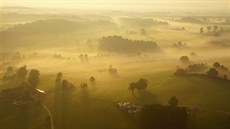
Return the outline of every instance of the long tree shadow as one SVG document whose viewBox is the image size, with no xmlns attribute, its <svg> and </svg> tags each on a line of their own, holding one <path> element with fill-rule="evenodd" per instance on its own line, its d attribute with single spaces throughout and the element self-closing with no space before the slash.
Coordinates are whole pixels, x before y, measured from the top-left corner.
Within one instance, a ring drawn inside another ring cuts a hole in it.
<svg viewBox="0 0 230 129">
<path fill-rule="evenodd" d="M 90 109 L 90 101 L 89 94 L 89 90 L 86 86 L 85 88 L 82 88 L 81 97 L 81 102 L 82 110 L 85 115 L 86 117 L 88 113 L 89 113 Z"/>
<path fill-rule="evenodd" d="M 68 119 L 67 117 L 68 113 L 68 105 L 70 105 L 72 100 L 72 95 L 74 91 L 74 89 L 68 88 L 63 88 L 59 87 L 55 89 L 54 100 L 54 115 L 55 119 L 59 119 L 57 120 L 62 122 L 58 123 L 55 123 L 56 127 L 60 128 L 61 129 L 65 127 L 65 124 Z"/>
<path fill-rule="evenodd" d="M 143 105 L 158 104 L 162 104 L 162 103 L 155 95 L 148 91 L 142 91 L 137 94 L 133 94 L 133 95 L 139 104 Z"/>
</svg>

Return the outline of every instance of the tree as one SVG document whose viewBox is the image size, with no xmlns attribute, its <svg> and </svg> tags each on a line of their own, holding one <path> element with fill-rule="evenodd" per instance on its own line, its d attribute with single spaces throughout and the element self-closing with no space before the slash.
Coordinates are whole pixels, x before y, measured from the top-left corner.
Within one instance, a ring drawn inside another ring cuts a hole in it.
<svg viewBox="0 0 230 129">
<path fill-rule="evenodd" d="M 228 71 L 228 68 L 223 65 L 222 64 L 219 68 L 219 69 L 224 71 Z"/>
<path fill-rule="evenodd" d="M 148 80 L 142 78 L 135 84 L 137 85 L 136 89 L 138 90 L 142 90 L 146 89 L 148 84 Z"/>
<path fill-rule="evenodd" d="M 88 55 L 86 54 L 85 53 L 84 58 L 85 63 L 88 63 Z"/>
<path fill-rule="evenodd" d="M 219 62 L 215 62 L 213 65 L 213 67 L 217 69 L 221 67 L 219 66 L 221 66 Z"/>
<path fill-rule="evenodd" d="M 210 68 L 208 72 L 207 73 L 208 76 L 213 77 L 217 77 L 218 73 L 218 71 L 214 68 Z"/>
<path fill-rule="evenodd" d="M 20 79 L 25 79 L 27 75 L 28 72 L 26 66 L 24 66 L 20 67 L 17 71 L 17 74 Z"/>
<path fill-rule="evenodd" d="M 92 82 L 95 82 L 95 78 L 96 77 L 92 76 L 88 79 Z"/>
<path fill-rule="evenodd" d="M 207 26 L 208 33 L 209 32 L 210 32 L 212 27 L 211 26 Z"/>
<path fill-rule="evenodd" d="M 62 78 L 62 73 L 60 72 L 58 72 L 56 76 L 56 80 L 55 81 L 56 85 L 60 85 Z"/>
<path fill-rule="evenodd" d="M 178 106 L 178 102 L 179 102 L 177 98 L 174 96 L 172 96 L 168 102 L 168 105 L 173 107 L 177 107 Z"/>
<path fill-rule="evenodd" d="M 128 89 L 131 90 L 132 94 L 134 94 L 134 90 L 136 89 L 137 85 L 135 82 L 131 82 L 129 85 Z"/>
<path fill-rule="evenodd" d="M 13 68 L 14 67 L 11 66 L 7 67 L 7 70 L 5 74 L 12 74 L 13 72 Z"/>
<path fill-rule="evenodd" d="M 85 88 L 89 86 L 88 85 L 87 83 L 81 83 L 80 86 L 81 88 Z"/>
<path fill-rule="evenodd" d="M 203 28 L 204 27 L 200 28 L 200 33 L 203 34 L 204 32 Z"/>
<path fill-rule="evenodd" d="M 132 91 L 133 95 L 134 93 L 134 91 L 135 89 L 140 91 L 146 89 L 148 84 L 148 80 L 142 78 L 140 79 L 136 82 L 131 82 L 129 85 L 128 89 Z"/>
<path fill-rule="evenodd" d="M 180 62 L 183 63 L 189 63 L 190 62 L 188 56 L 181 56 L 180 58 Z"/>
<path fill-rule="evenodd" d="M 185 70 L 180 68 L 181 69 L 177 69 L 177 70 L 174 74 L 174 75 L 179 76 L 181 76 L 186 75 L 186 71 Z"/>
<path fill-rule="evenodd" d="M 141 35 L 146 35 L 146 30 L 143 28 L 141 29 L 140 30 Z"/>
<path fill-rule="evenodd" d="M 29 74 L 28 81 L 31 86 L 33 87 L 31 88 L 36 88 L 37 84 L 38 84 L 40 79 L 39 78 L 40 74 L 38 70 L 34 69 L 32 69 Z"/>
<path fill-rule="evenodd" d="M 191 52 L 190 55 L 192 56 L 196 56 L 196 53 L 195 52 Z"/>
<path fill-rule="evenodd" d="M 69 82 L 67 80 L 63 80 L 62 83 L 62 87 L 64 88 L 69 86 Z"/>
<path fill-rule="evenodd" d="M 218 28 L 218 26 L 216 25 L 214 26 L 213 27 L 213 31 L 216 32 L 217 32 Z"/>
</svg>

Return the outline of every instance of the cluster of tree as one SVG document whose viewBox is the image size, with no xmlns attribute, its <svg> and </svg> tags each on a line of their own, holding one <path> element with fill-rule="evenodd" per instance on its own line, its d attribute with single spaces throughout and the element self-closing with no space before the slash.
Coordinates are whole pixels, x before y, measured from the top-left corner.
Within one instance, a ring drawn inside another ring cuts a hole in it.
<svg viewBox="0 0 230 129">
<path fill-rule="evenodd" d="M 181 31 L 185 31 L 187 29 L 184 27 L 175 27 L 177 28 L 172 28 L 172 30 Z"/>
<path fill-rule="evenodd" d="M 213 65 L 213 69 L 212 67 L 208 72 L 208 76 L 209 75 L 213 77 L 217 77 L 220 72 L 224 72 L 228 71 L 228 68 L 223 65 L 222 66 L 219 62 L 215 62 Z M 227 80 L 228 78 L 229 77 L 225 74 L 223 74 L 223 79 Z"/>
<path fill-rule="evenodd" d="M 176 76 L 183 76 L 187 74 L 186 70 L 182 68 L 179 68 L 179 70 L 178 68 L 174 74 Z"/>
<path fill-rule="evenodd" d="M 121 17 L 123 18 L 119 18 L 119 20 L 122 24 L 123 25 L 127 27 L 147 27 L 159 25 L 168 25 L 168 23 L 164 21 L 161 21 L 148 18 L 141 18 L 135 17 L 137 18 L 133 17 L 135 18 L 131 17 Z"/>
<path fill-rule="evenodd" d="M 205 19 L 197 17 L 183 17 L 181 18 L 177 21 L 189 23 L 202 24 L 207 22 Z"/>
<path fill-rule="evenodd" d="M 56 54 L 56 52 L 53 56 L 54 58 L 61 59 L 62 58 L 61 54 Z"/>
<path fill-rule="evenodd" d="M 151 41 L 133 40 L 126 39 L 121 36 L 117 36 L 116 35 L 112 36 L 104 37 L 98 41 L 100 42 L 99 46 L 99 50 L 111 52 L 120 53 L 134 53 L 151 52 L 160 52 L 160 48 L 158 46 L 156 42 Z"/>
<path fill-rule="evenodd" d="M 215 68 L 210 68 L 207 72 L 207 76 L 212 77 L 217 77 L 219 73 Z"/>
<path fill-rule="evenodd" d="M 224 32 L 224 28 L 222 27 L 220 28 L 216 25 L 212 26 L 214 27 L 210 26 L 207 26 L 206 29 L 206 33 L 203 26 L 202 28 L 201 26 L 200 31 L 201 34 L 205 34 L 209 35 L 218 36 L 222 33 Z"/>
<path fill-rule="evenodd" d="M 55 83 L 57 87 L 67 88 L 68 87 L 73 87 L 74 85 L 68 81 L 66 79 L 62 80 L 63 74 L 60 72 L 58 72 L 56 76 L 56 78 Z"/>
<path fill-rule="evenodd" d="M 80 54 L 79 57 L 81 63 L 88 63 L 88 55 L 86 54 Z"/>
<path fill-rule="evenodd" d="M 132 82 L 130 83 L 128 88 L 132 93 L 133 95 L 135 90 L 136 90 L 140 91 L 146 89 L 148 84 L 148 80 L 142 78 L 140 79 L 136 82 Z"/>
<path fill-rule="evenodd" d="M 12 81 L 16 79 L 18 75 L 19 74 L 14 72 L 14 68 L 12 66 L 8 66 L 10 67 L 7 67 L 7 69 L 2 78 L 3 83 L 4 82 L 7 82 Z"/>
<path fill-rule="evenodd" d="M 176 73 L 175 71 L 174 75 L 178 76 L 191 75 L 195 75 L 190 73 L 190 74 L 187 72 L 193 71 L 202 70 L 207 68 L 207 64 L 199 63 L 201 64 L 195 64 L 189 65 L 187 69 L 180 68 L 176 70 Z M 223 65 L 219 65 L 221 64 L 219 62 L 215 62 L 213 65 L 213 68 L 211 68 L 208 70 L 206 75 L 205 76 L 217 78 L 220 72 L 225 71 L 226 71 L 229 69 Z M 228 76 L 225 74 L 224 73 L 222 78 L 226 80 L 228 79 Z"/>
<path fill-rule="evenodd" d="M 173 43 L 172 47 L 179 48 L 187 48 L 188 47 L 186 43 L 182 43 L 180 40 L 178 43 Z"/>
<path fill-rule="evenodd" d="M 187 71 L 191 71 L 189 72 L 194 71 L 198 71 L 202 70 L 207 69 L 207 64 L 201 63 L 196 63 L 198 64 L 194 64 L 188 65 L 187 70 Z"/>
<path fill-rule="evenodd" d="M 228 71 L 228 68 L 226 67 L 222 64 L 222 66 L 219 62 L 215 62 L 213 65 L 213 66 L 215 69 L 224 71 Z"/>
<path fill-rule="evenodd" d="M 155 104 L 144 106 L 140 114 L 140 122 L 143 129 L 186 129 L 187 127 L 187 122 L 188 118 L 187 111 L 186 107 L 178 107 L 178 100 L 176 97 L 172 97 L 169 101 L 168 104 L 170 105 L 166 106 L 158 104 Z"/>
<path fill-rule="evenodd" d="M 19 83 L 19 84 L 27 82 L 28 84 L 29 82 L 29 86 L 33 88 L 36 88 L 37 84 L 38 84 L 40 79 L 39 78 L 40 74 L 38 70 L 34 69 L 30 70 L 29 75 L 28 75 L 28 73 L 27 67 L 25 66 L 23 66 L 19 68 L 15 71 L 14 72 L 14 68 L 11 66 L 10 65 L 7 69 L 7 70 L 5 74 L 2 79 L 5 82 L 16 82 L 16 84 Z M 27 76 L 27 74 L 28 76 L 28 78 Z M 27 78 L 26 80 L 26 76 Z"/>
</svg>

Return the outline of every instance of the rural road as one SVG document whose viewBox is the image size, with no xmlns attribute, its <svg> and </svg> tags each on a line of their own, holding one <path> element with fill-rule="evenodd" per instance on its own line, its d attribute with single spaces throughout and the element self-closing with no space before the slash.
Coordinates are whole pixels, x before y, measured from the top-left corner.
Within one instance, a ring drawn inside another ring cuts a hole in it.
<svg viewBox="0 0 230 129">
<path fill-rule="evenodd" d="M 46 105 L 42 104 L 43 107 L 47 112 L 50 118 L 50 121 L 51 129 L 54 129 L 53 117 L 50 111 Z"/>
</svg>

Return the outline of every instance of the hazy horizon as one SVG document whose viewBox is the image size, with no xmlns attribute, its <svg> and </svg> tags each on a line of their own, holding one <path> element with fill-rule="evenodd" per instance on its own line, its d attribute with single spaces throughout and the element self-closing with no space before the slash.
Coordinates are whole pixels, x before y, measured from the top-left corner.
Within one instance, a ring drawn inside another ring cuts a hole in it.
<svg viewBox="0 0 230 129">
<path fill-rule="evenodd" d="M 178 0 L 143 0 L 145 1 L 139 0 L 117 0 L 119 1 L 111 0 L 84 0 L 86 1 L 80 0 L 48 0 L 44 1 L 38 0 L 2 0 L 1 5 L 2 7 L 11 6 L 33 7 L 34 8 L 52 8 L 73 9 L 84 9 L 89 10 L 96 9 L 107 10 L 105 9 L 116 10 L 121 10 L 142 11 L 181 11 L 179 10 L 188 11 L 199 11 L 212 12 L 216 12 L 229 13 L 230 11 L 230 4 L 229 0 L 184 0 L 186 1 Z"/>
</svg>

